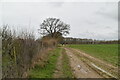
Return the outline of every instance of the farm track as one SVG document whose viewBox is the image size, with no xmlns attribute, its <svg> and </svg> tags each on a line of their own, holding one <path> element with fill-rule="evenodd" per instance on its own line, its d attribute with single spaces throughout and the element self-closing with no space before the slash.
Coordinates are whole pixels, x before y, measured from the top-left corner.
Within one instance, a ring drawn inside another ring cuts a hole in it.
<svg viewBox="0 0 120 80">
<path fill-rule="evenodd" d="M 103 66 L 101 69 L 101 65 L 99 68 L 97 64 L 96 66 L 96 63 L 99 63 L 105 67 L 107 67 L 111 69 L 115 72 L 115 71 L 118 69 L 110 64 L 107 64 L 106 62 L 106 64 L 100 60 L 93 57 L 84 53 L 83 53 L 76 49 L 69 48 L 65 48 L 66 52 L 69 57 L 71 66 L 73 70 L 73 72 L 76 78 L 117 78 L 110 73 L 103 69 L 102 70 Z M 94 60 L 96 62 L 94 65 Z"/>
<path fill-rule="evenodd" d="M 116 70 L 116 67 L 113 66 L 110 64 L 107 66 L 106 67 L 107 63 L 106 64 L 100 60 L 85 53 L 84 53 L 77 49 L 69 48 L 61 47 L 64 48 L 64 52 L 60 52 L 60 56 L 59 54 L 55 61 L 57 61 L 57 63 L 53 65 L 56 65 L 56 68 L 55 68 L 53 73 L 51 77 L 54 78 L 68 78 L 65 76 L 69 76 L 67 75 L 63 72 L 63 70 L 66 71 L 71 71 L 71 72 L 73 76 L 73 77 L 71 75 L 68 77 L 72 78 L 116 78 L 112 75 L 110 75 L 112 74 L 107 72 L 109 71 L 107 71 L 102 67 L 98 64 L 100 64 L 105 67 L 109 69 L 109 68 L 113 68 L 112 69 L 114 72 L 114 67 Z M 65 65 L 66 67 L 63 68 L 63 64 L 64 60 L 65 62 L 67 61 L 64 56 L 66 55 L 68 57 L 67 59 L 69 60 L 68 63 L 64 63 Z M 43 67 L 44 71 L 43 69 L 44 72 L 42 73 L 46 74 L 42 77 L 45 77 L 46 75 L 50 75 L 46 73 L 46 71 L 47 69 L 47 71 L 51 71 L 50 70 L 49 68 L 44 69 Z M 49 66 L 52 65 L 54 64 L 49 64 Z M 71 64 L 67 65 L 66 64 L 70 63 Z M 52 59 L 51 57 L 50 61 Z M 70 68 L 70 69 L 67 68 L 71 67 Z M 57 51 L 56 53 L 58 53 Z M 41 75 L 40 76 L 41 78 Z"/>
<path fill-rule="evenodd" d="M 118 76 L 118 67 L 114 66 L 113 65 L 109 63 L 104 61 L 92 56 L 81 51 L 77 49 L 69 48 L 71 51 L 81 58 L 82 58 L 82 62 L 83 61 L 86 63 L 95 70 L 101 75 L 105 77 L 106 78 L 117 78 Z"/>
<path fill-rule="evenodd" d="M 65 47 L 66 53 L 68 56 L 70 60 L 70 64 L 74 75 L 76 79 L 77 78 L 104 78 L 96 72 L 96 71 L 91 68 L 86 64 L 77 57 L 79 56 L 77 56 L 73 53 L 72 52 L 70 49 L 66 48 Z"/>
<path fill-rule="evenodd" d="M 70 49 L 74 52 L 80 53 L 80 56 L 83 56 L 87 58 L 98 62 L 104 65 L 113 69 L 117 70 L 117 67 L 114 66 L 108 63 L 96 58 L 85 53 L 80 51 L 80 50 L 75 49 L 71 48 Z"/>
</svg>

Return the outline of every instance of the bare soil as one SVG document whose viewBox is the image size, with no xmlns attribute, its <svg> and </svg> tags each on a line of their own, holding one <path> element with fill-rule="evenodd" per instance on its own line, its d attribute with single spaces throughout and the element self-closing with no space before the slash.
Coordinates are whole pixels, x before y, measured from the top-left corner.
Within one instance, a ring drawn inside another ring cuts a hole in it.
<svg viewBox="0 0 120 80">
<path fill-rule="evenodd" d="M 81 51 L 77 49 L 70 48 L 68 49 L 72 51 L 70 52 L 77 53 L 78 53 L 77 56 L 81 57 L 89 61 L 85 61 L 87 62 L 87 65 L 88 63 L 90 67 L 91 66 L 90 62 L 91 62 L 97 65 L 108 72 L 109 73 L 113 75 L 115 77 L 119 76 L 118 75 L 118 67 L 114 66 L 113 65 L 109 63 L 94 57 Z M 103 77 L 108 77 L 106 75 Z M 107 75 L 110 77 L 112 76 Z M 100 73 L 99 70 L 98 72 Z M 103 75 L 102 74 L 102 76 L 103 76 Z"/>
<path fill-rule="evenodd" d="M 79 57 L 75 55 L 70 49 L 66 48 L 65 49 L 67 54 L 70 60 L 70 64 L 75 77 L 76 78 L 104 78 L 96 72 L 96 71 L 91 68 L 81 60 L 78 58 Z"/>
<path fill-rule="evenodd" d="M 70 59 L 72 68 L 73 68 L 73 71 L 77 78 L 80 78 L 78 77 L 83 78 L 117 78 L 118 74 L 118 67 L 113 66 L 113 65 L 99 59 L 92 56 L 81 51 L 77 49 L 69 48 L 65 48 L 66 51 Z M 80 72 L 81 71 L 83 72 Z M 83 73 L 85 74 L 82 74 Z"/>
</svg>

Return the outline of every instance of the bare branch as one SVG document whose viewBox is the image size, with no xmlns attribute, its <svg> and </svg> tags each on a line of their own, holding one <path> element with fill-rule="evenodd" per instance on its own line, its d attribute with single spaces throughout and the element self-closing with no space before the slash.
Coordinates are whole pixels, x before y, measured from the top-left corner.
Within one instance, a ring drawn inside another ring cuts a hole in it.
<svg viewBox="0 0 120 80">
<path fill-rule="evenodd" d="M 40 28 L 42 36 L 43 34 L 47 36 L 48 35 L 52 37 L 55 37 L 57 33 L 58 34 L 65 35 L 69 34 L 70 26 L 70 25 L 63 23 L 65 22 L 60 21 L 60 19 L 52 18 L 46 18 L 48 19 L 44 20 L 42 24 L 40 25 L 41 27 Z"/>
</svg>

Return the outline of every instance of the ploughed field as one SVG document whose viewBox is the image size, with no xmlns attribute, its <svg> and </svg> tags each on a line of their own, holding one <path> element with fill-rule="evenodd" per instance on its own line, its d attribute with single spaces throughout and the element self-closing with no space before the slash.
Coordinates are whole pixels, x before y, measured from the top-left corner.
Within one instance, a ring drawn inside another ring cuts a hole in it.
<svg viewBox="0 0 120 80">
<path fill-rule="evenodd" d="M 118 44 L 81 44 L 77 45 L 71 44 L 73 45 L 67 45 L 68 47 L 77 49 L 81 50 L 81 51 L 86 53 L 97 58 L 105 61 L 109 63 L 110 63 L 115 66 L 119 65 L 120 67 L 120 64 L 118 64 Z"/>
</svg>

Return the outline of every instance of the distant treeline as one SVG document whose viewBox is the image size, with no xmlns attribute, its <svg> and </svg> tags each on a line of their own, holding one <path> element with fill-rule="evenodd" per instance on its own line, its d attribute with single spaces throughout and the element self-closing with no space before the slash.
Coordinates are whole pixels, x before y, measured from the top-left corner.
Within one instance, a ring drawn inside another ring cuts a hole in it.
<svg viewBox="0 0 120 80">
<path fill-rule="evenodd" d="M 110 41 L 103 40 L 99 40 L 87 39 L 75 38 L 67 37 L 69 38 L 64 38 L 62 42 L 60 43 L 65 44 L 118 44 L 118 40 L 108 40 Z"/>
</svg>

